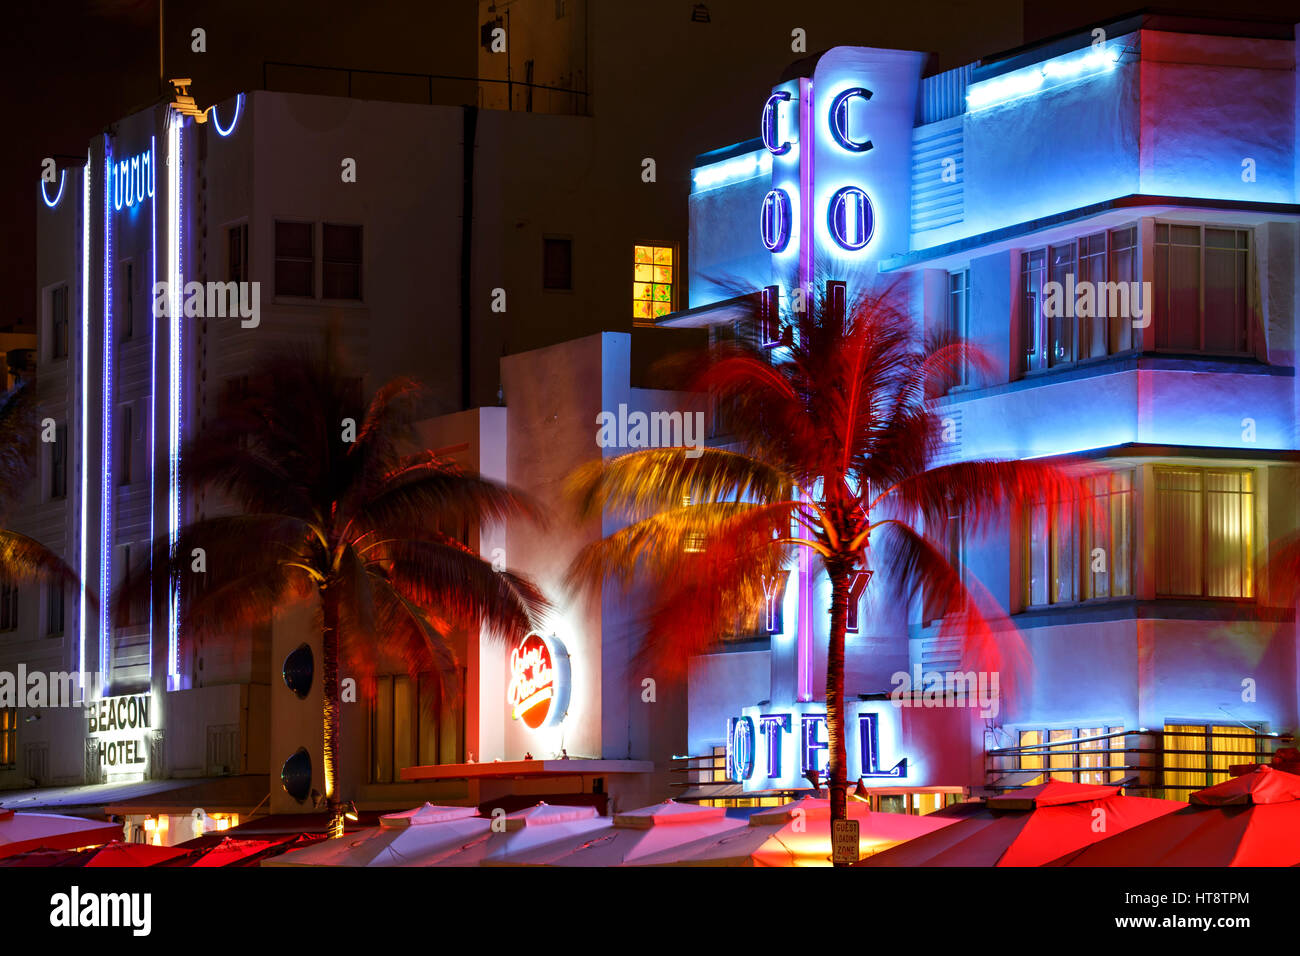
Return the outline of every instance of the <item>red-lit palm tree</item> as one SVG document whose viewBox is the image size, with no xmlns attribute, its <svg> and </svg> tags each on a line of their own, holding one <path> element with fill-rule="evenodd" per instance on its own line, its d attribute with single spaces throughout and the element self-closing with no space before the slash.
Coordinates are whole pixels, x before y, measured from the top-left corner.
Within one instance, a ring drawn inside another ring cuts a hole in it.
<svg viewBox="0 0 1300 956">
<path fill-rule="evenodd" d="M 197 521 L 183 528 L 173 548 L 164 539 L 155 545 L 153 591 L 162 615 L 171 581 L 177 586 L 186 640 L 225 639 L 268 621 L 293 599 L 315 598 L 322 641 L 323 769 L 332 836 L 343 833 L 343 804 L 339 792 L 339 669 L 341 657 L 365 677 L 380 656 L 403 658 L 412 674 L 433 667 L 448 689 L 458 686 L 456 657 L 448 638 L 456 628 L 483 628 L 501 639 L 522 639 L 548 605 L 532 582 L 510 571 L 498 571 L 460 540 L 460 529 L 515 516 L 538 517 L 534 508 L 516 493 L 463 470 L 414 441 L 412 425 L 418 415 L 420 390 L 411 380 L 392 380 L 364 403 L 358 379 L 349 378 L 328 362 L 286 356 L 269 362 L 250 376 L 245 394 L 229 402 L 182 456 L 182 473 L 189 490 L 220 493 L 235 513 Z M 124 592 L 117 597 L 119 612 L 133 596 Z M 137 599 L 146 584 L 133 584 Z"/>
<path fill-rule="evenodd" d="M 924 341 L 893 290 L 860 296 L 843 316 L 818 303 L 792 317 L 786 346 L 772 352 L 744 342 L 715 347 L 697 377 L 696 388 L 713 394 L 732 442 L 692 458 L 679 449 L 647 449 L 592 464 L 575 472 L 570 487 L 585 515 L 611 509 L 632 523 L 583 550 L 572 569 L 575 583 L 648 581 L 651 598 L 642 659 L 659 673 L 681 675 L 690 656 L 706 651 L 734 631 L 740 613 L 756 613 L 764 602 L 764 583 L 786 567 L 799 548 L 814 552 L 828 575 L 831 595 L 825 695 L 832 819 L 845 818 L 847 797 L 844 682 L 846 618 L 854 573 L 881 571 L 907 600 L 920 594 L 945 614 L 943 628 L 973 645 L 994 640 L 990 618 L 927 535 L 957 512 L 976 534 L 1007 507 L 1028 499 L 1067 497 L 1077 490 L 1077 473 L 1059 462 L 983 460 L 935 464 L 943 444 L 943 428 L 934 397 L 965 363 L 984 364 L 976 352 L 958 341 Z"/>
<path fill-rule="evenodd" d="M 30 583 L 47 583 L 60 586 L 75 584 L 78 580 L 74 571 L 54 552 L 36 540 L 4 526 L 33 476 L 36 450 L 39 444 L 42 427 L 37 419 L 35 382 L 26 381 L 0 396 L 0 581 L 7 584 Z"/>
</svg>

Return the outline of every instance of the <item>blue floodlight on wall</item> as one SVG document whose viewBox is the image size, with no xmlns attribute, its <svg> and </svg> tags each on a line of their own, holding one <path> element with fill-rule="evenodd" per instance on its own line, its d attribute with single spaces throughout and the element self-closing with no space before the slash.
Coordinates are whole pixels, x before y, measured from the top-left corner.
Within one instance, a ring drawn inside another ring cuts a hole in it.
<svg viewBox="0 0 1300 956">
<path fill-rule="evenodd" d="M 1118 49 L 1110 49 L 1104 45 L 1056 58 L 971 85 L 967 92 L 967 110 L 974 112 L 1053 88 L 1072 81 L 1112 71 L 1116 66 L 1120 53 Z"/>
</svg>

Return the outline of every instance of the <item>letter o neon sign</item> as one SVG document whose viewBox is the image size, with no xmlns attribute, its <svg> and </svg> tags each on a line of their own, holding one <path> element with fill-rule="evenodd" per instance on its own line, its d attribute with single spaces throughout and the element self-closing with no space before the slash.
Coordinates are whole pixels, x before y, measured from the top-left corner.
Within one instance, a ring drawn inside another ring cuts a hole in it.
<svg viewBox="0 0 1300 956">
<path fill-rule="evenodd" d="M 849 251 L 860 250 L 868 244 L 874 231 L 874 211 L 870 200 L 864 190 L 856 186 L 847 186 L 836 192 L 831 199 L 828 210 L 828 227 L 833 238 L 840 247 Z"/>
<path fill-rule="evenodd" d="M 763 243 L 770 252 L 777 253 L 782 251 L 788 243 L 790 236 L 790 225 L 792 216 L 790 196 L 783 189 L 771 189 L 764 198 L 761 209 L 760 226 Z"/>
</svg>

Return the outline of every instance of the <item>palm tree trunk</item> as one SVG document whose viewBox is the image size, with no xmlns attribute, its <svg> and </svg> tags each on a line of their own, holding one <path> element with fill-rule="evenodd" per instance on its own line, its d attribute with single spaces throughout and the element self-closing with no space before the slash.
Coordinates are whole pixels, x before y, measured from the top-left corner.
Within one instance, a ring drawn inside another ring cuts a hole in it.
<svg viewBox="0 0 1300 956">
<path fill-rule="evenodd" d="M 326 585 L 320 589 L 322 620 L 323 760 L 325 793 L 330 819 L 328 836 L 332 838 L 343 835 L 344 818 L 338 790 L 339 734 L 339 714 L 340 710 L 338 677 L 339 665 L 339 596 L 337 590 Z"/>
<path fill-rule="evenodd" d="M 835 563 L 827 565 L 831 587 L 831 614 L 826 673 L 827 737 L 829 756 L 828 774 L 829 778 L 831 821 L 847 819 L 847 757 L 844 730 L 844 696 L 845 642 L 850 582 L 850 573 L 847 568 Z"/>
</svg>

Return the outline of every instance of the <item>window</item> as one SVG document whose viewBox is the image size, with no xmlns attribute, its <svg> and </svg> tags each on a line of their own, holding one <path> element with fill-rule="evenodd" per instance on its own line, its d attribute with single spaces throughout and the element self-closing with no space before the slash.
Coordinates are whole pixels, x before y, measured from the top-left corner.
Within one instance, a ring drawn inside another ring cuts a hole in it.
<svg viewBox="0 0 1300 956">
<path fill-rule="evenodd" d="M 323 297 L 330 299 L 360 300 L 362 296 L 362 230 L 360 226 L 327 224 L 323 224 Z"/>
<path fill-rule="evenodd" d="M 68 354 L 69 343 L 68 334 L 68 286 L 59 286 L 51 292 L 51 358 L 56 360 L 66 358 Z"/>
<path fill-rule="evenodd" d="M 118 454 L 118 485 L 129 485 L 132 481 L 132 465 L 134 438 L 133 421 L 133 407 L 129 404 L 125 404 L 119 407 Z"/>
<path fill-rule="evenodd" d="M 572 290 L 572 240 L 565 238 L 544 238 L 543 288 L 547 290 Z"/>
<path fill-rule="evenodd" d="M 1023 729 L 1018 732 L 1018 746 L 1022 749 L 1018 759 L 1018 770 L 1023 771 L 1047 770 L 1048 774 L 1041 774 L 1025 782 L 1023 786 L 1035 786 L 1053 779 L 1066 782 L 1096 784 L 1121 781 L 1124 777 L 1125 745 L 1122 726 L 1100 726 L 1083 728 Z"/>
<path fill-rule="evenodd" d="M 1055 503 L 1037 502 L 1027 507 L 1023 537 L 1023 600 L 1025 608 L 1132 595 L 1133 505 L 1133 472 L 1119 469 L 1107 475 L 1086 480 L 1077 499 Z"/>
<path fill-rule="evenodd" d="M 248 232 L 248 223 L 242 223 L 227 228 L 227 281 L 247 281 L 249 265 Z"/>
<path fill-rule="evenodd" d="M 0 580 L 0 632 L 12 631 L 17 629 L 18 623 L 18 591 L 15 583 L 7 580 Z"/>
<path fill-rule="evenodd" d="M 1023 350 L 1022 372 L 1052 368 L 1127 350 L 1132 347 L 1131 323 L 1134 313 L 1136 226 L 1092 234 L 1063 244 L 1023 253 L 1021 275 L 1021 346 Z"/>
<path fill-rule="evenodd" d="M 55 429 L 54 441 L 50 445 L 50 473 L 49 496 L 51 500 L 64 499 L 67 493 L 67 425 L 57 425 Z"/>
<path fill-rule="evenodd" d="M 65 623 L 65 593 L 61 584 L 51 584 L 46 586 L 46 636 L 59 636 L 64 633 Z"/>
<path fill-rule="evenodd" d="M 1155 471 L 1156 487 L 1156 529 L 1159 560 L 1156 564 L 1156 591 L 1158 596 L 1254 598 L 1254 501 L 1253 472 L 1249 470 L 1222 470 L 1176 467 L 1157 467 Z"/>
<path fill-rule="evenodd" d="M 16 765 L 17 747 L 18 713 L 16 708 L 0 708 L 0 769 L 13 769 Z"/>
<path fill-rule="evenodd" d="M 314 226 L 310 223 L 275 221 L 275 295 L 310 297 L 314 295 Z"/>
<path fill-rule="evenodd" d="M 955 570 L 959 576 L 964 578 L 963 570 L 965 534 L 963 516 L 959 513 L 950 513 L 943 522 L 932 542 L 938 551 L 943 555 L 949 566 Z M 941 601 L 938 595 L 927 590 L 923 624 L 927 625 L 942 618 L 946 612 L 947 602 Z"/>
<path fill-rule="evenodd" d="M 650 323 L 656 319 L 673 311 L 674 292 L 674 250 L 672 246 L 650 245 L 636 245 L 634 249 L 633 316 L 635 322 Z"/>
<path fill-rule="evenodd" d="M 1249 231 L 1204 226 L 1157 223 L 1155 238 L 1155 344 L 1158 349 L 1241 355 L 1249 350 Z"/>
<path fill-rule="evenodd" d="M 121 288 L 121 314 L 119 322 L 119 332 L 122 340 L 127 340 L 133 338 L 135 305 L 134 290 L 134 263 L 129 261 L 122 264 L 120 284 Z"/>
<path fill-rule="evenodd" d="M 949 274 L 945 335 L 949 340 L 964 343 L 969 340 L 969 270 L 963 270 Z M 969 373 L 968 362 L 962 361 L 960 370 L 950 378 L 952 387 L 969 384 Z"/>
<path fill-rule="evenodd" d="M 400 771 L 411 766 L 464 762 L 463 712 L 450 697 L 443 695 L 436 674 L 426 673 L 414 677 L 407 675 L 380 676 L 375 679 L 375 692 L 370 701 L 370 783 L 401 782 Z"/>
<path fill-rule="evenodd" d="M 1256 731 L 1241 725 L 1166 724 L 1164 739 L 1164 785 L 1168 791 L 1165 796 L 1171 799 L 1186 799 L 1192 792 L 1230 779 L 1229 766 L 1256 762 L 1260 752 Z"/>
</svg>

